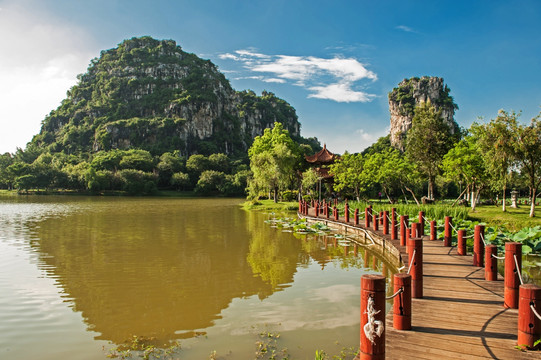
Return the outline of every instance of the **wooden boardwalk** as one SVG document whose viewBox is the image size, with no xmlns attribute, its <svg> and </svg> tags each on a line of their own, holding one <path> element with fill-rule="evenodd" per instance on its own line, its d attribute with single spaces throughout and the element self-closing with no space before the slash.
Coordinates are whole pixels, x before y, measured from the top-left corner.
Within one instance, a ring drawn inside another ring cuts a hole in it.
<svg viewBox="0 0 541 360">
<path fill-rule="evenodd" d="M 503 277 L 496 281 L 484 281 L 484 268 L 472 267 L 472 256 L 459 256 L 454 247 L 444 247 L 442 241 L 430 241 L 426 235 L 423 239 L 423 299 L 412 299 L 412 330 L 402 331 L 393 329 L 392 310 L 386 316 L 386 359 L 421 359 L 434 360 L 469 359 L 541 359 L 541 351 L 531 351 L 523 352 L 515 348 L 517 341 L 518 310 L 503 308 Z M 389 235 L 383 235 L 382 231 L 376 231 L 359 226 L 364 229 L 392 244 L 400 251 L 403 263 L 408 263 L 404 247 L 400 245 L 398 240 L 391 240 Z"/>
<path fill-rule="evenodd" d="M 423 243 L 423 299 L 412 299 L 412 331 L 393 330 L 392 312 L 387 315 L 386 354 L 387 359 L 436 359 L 440 360 L 463 359 L 541 359 L 541 352 L 521 352 L 515 348 L 517 337 L 518 310 L 503 308 L 503 279 L 496 281 L 484 281 L 484 268 L 472 267 L 472 256 L 459 256 L 454 248 L 444 247 L 442 242 L 425 239 Z"/>
</svg>

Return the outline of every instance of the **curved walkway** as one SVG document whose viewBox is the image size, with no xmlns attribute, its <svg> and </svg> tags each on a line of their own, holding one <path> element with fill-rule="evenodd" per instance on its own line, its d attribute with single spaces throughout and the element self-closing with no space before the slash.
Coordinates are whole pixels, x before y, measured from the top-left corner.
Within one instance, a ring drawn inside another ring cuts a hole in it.
<svg viewBox="0 0 541 360">
<path fill-rule="evenodd" d="M 430 241 L 426 235 L 423 239 L 423 271 L 424 297 L 420 299 L 412 299 L 412 331 L 402 331 L 393 329 L 392 311 L 386 316 L 386 359 L 425 359 L 429 360 L 474 359 L 541 359 L 541 352 L 537 351 L 522 352 L 516 349 L 517 335 L 518 310 L 503 308 L 503 278 L 499 277 L 498 281 L 484 281 L 484 268 L 472 267 L 472 256 L 461 256 L 457 254 L 456 248 L 444 247 L 442 241 Z M 400 251 L 403 263 L 407 263 L 407 255 L 404 247 L 400 245 L 398 240 L 391 240 L 389 235 L 383 235 L 382 231 L 375 231 L 360 225 L 358 227 L 368 231 L 390 243 Z M 309 216 L 315 219 L 313 211 Z M 345 223 L 342 217 L 338 222 Z M 320 216 L 321 221 L 328 220 Z"/>
</svg>

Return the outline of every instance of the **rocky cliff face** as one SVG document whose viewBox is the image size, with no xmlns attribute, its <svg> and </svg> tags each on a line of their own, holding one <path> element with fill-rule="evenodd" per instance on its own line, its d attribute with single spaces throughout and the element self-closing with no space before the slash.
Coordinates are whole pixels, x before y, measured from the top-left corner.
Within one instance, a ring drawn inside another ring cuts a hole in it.
<svg viewBox="0 0 541 360">
<path fill-rule="evenodd" d="M 149 37 L 128 39 L 114 49 L 102 51 L 100 57 L 92 60 L 87 72 L 78 77 L 79 83 L 68 92 L 68 96 L 57 109 L 52 111 L 43 121 L 40 133 L 34 137 L 33 143 L 50 151 L 72 153 L 116 149 L 142 148 L 157 153 L 178 150 L 183 154 L 223 152 L 229 154 L 246 152 L 254 138 L 277 121 L 281 122 L 293 137 L 300 137 L 300 125 L 294 109 L 286 102 L 270 93 L 264 92 L 261 97 L 250 91 L 239 92 L 232 89 L 228 81 L 209 60 L 204 60 L 185 52 L 172 40 L 156 40 Z"/>
<path fill-rule="evenodd" d="M 406 133 L 411 127 L 415 107 L 422 102 L 430 101 L 437 109 L 442 111 L 442 119 L 452 128 L 453 132 L 458 131 L 458 126 L 454 120 L 454 114 L 458 107 L 449 94 L 450 90 L 444 83 L 442 78 L 425 76 L 421 78 L 404 79 L 400 84 L 389 93 L 390 129 L 390 135 L 391 145 L 404 151 L 404 141 Z"/>
</svg>

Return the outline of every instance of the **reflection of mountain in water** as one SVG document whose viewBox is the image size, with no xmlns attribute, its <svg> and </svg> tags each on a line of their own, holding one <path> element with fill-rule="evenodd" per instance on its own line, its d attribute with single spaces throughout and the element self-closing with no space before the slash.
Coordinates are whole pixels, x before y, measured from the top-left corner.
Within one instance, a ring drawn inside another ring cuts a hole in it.
<svg viewBox="0 0 541 360">
<path fill-rule="evenodd" d="M 48 275 L 55 278 L 75 311 L 80 311 L 89 328 L 101 334 L 97 338 L 121 344 L 135 335 L 147 338 L 152 337 L 163 343 L 173 339 L 193 337 L 196 331 L 202 331 L 211 326 L 233 299 L 257 295 L 261 300 L 290 285 L 299 265 L 304 267 L 312 260 L 324 267 L 330 263 L 342 267 L 363 268 L 370 260 L 370 266 L 376 266 L 376 258 L 369 259 L 360 248 L 347 256 L 343 247 L 324 241 L 316 236 L 292 236 L 263 223 L 265 215 L 239 210 L 235 200 L 195 199 L 103 199 L 98 201 L 70 202 L 74 212 L 32 223 L 32 245 L 37 251 Z"/>
<path fill-rule="evenodd" d="M 35 230 L 42 259 L 50 275 L 55 277 L 76 310 L 80 311 L 91 329 L 102 334 L 98 338 L 120 343 L 134 335 L 154 337 L 164 341 L 191 335 L 192 330 L 208 328 L 233 298 L 257 295 L 262 299 L 272 294 L 272 286 L 253 274 L 247 258 L 250 234 L 245 230 L 246 213 L 237 209 L 229 199 L 217 202 L 202 200 L 165 201 L 161 200 L 143 200 L 123 201 L 97 205 L 84 213 L 76 213 L 66 217 L 49 219 L 39 223 Z M 292 272 L 285 277 L 292 278 Z"/>
</svg>

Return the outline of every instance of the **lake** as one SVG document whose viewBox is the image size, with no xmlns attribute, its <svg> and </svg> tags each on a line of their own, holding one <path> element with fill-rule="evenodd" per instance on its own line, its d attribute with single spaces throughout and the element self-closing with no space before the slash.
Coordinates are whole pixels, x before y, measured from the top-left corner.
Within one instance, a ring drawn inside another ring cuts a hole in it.
<svg viewBox="0 0 541 360">
<path fill-rule="evenodd" d="M 293 359 L 314 359 L 315 349 L 321 349 L 332 355 L 359 344 L 359 306 L 360 278 L 363 273 L 385 273 L 389 277 L 394 270 L 375 253 L 361 246 L 348 250 L 332 236 L 295 234 L 271 226 L 264 221 L 279 215 L 244 211 L 239 207 L 240 199 L 203 199 L 48 196 L 0 196 L 0 359 L 103 359 L 133 343 L 162 347 L 173 341 L 180 342 L 180 349 L 175 348 L 174 359 L 253 359 L 261 349 L 289 355 Z"/>
</svg>

